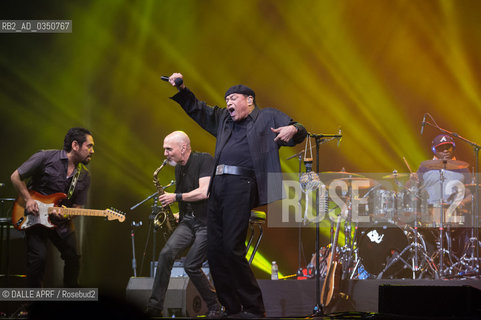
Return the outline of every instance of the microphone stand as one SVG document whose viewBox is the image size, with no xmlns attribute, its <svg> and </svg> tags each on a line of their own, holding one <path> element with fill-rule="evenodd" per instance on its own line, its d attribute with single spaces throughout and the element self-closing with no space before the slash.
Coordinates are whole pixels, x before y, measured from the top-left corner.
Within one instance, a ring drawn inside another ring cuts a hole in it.
<svg viewBox="0 0 481 320">
<path fill-rule="evenodd" d="M 465 138 L 458 134 L 439 127 L 439 126 L 428 121 L 424 123 L 435 128 L 436 128 L 443 133 L 450 135 L 457 138 L 473 147 L 475 162 L 475 184 L 474 207 L 472 215 L 471 240 L 474 238 L 475 245 L 474 249 L 476 258 L 475 273 L 478 277 L 481 275 L 479 265 L 479 242 L 477 238 L 479 227 L 479 153 L 481 146 L 478 144 Z M 428 115 L 432 118 L 430 114 Z"/>
<path fill-rule="evenodd" d="M 133 276 L 136 277 L 137 277 L 137 266 L 136 262 L 135 243 L 135 228 L 138 227 L 142 226 L 142 221 L 137 222 L 133 221 L 132 220 L 131 227 L 132 227 L 131 231 L 132 251 L 132 262 Z"/>
<path fill-rule="evenodd" d="M 158 195 L 158 192 L 156 192 L 152 194 L 140 202 L 136 204 L 130 208 L 131 211 L 135 210 L 135 209 L 144 203 L 157 195 Z"/>
<path fill-rule="evenodd" d="M 316 303 L 313 309 L 313 316 L 321 316 L 325 315 L 321 302 L 320 283 L 320 262 L 319 264 L 320 256 L 320 231 L 319 224 L 320 226 L 319 217 L 319 188 L 317 188 L 316 193 L 316 229 L 315 250 L 316 268 L 315 275 L 316 297 Z M 342 136 L 341 130 L 339 130 L 339 134 L 316 134 L 308 133 L 307 139 L 311 137 L 315 139 L 316 149 L 316 173 L 320 174 L 319 173 L 320 168 L 319 161 L 319 148 L 321 143 L 324 143 L 336 138 L 341 140 Z M 330 138 L 330 139 L 326 141 L 326 138 Z"/>
<path fill-rule="evenodd" d="M 158 200 L 158 192 L 155 192 L 140 202 L 131 207 L 130 210 L 132 211 L 149 200 L 154 198 L 154 203 L 151 207 L 152 209 L 151 214 L 148 219 L 150 220 L 148 234 L 144 250 L 142 257 L 140 272 L 142 272 L 144 261 L 146 251 L 149 240 L 150 235 L 150 231 L 153 230 L 153 241 L 152 246 L 153 250 L 152 257 L 152 261 L 150 267 L 150 276 L 153 277 L 153 271 L 155 267 L 156 244 L 157 238 L 156 236 L 157 228 L 153 227 L 153 221 L 159 209 L 157 204 Z M 171 180 L 169 184 L 164 187 L 162 187 L 164 190 L 175 184 L 175 180 Z"/>
</svg>

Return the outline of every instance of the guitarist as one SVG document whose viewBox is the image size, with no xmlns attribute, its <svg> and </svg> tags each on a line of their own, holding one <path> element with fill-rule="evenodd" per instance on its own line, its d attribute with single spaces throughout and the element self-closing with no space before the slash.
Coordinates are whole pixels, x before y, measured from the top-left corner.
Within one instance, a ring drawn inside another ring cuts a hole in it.
<svg viewBox="0 0 481 320">
<path fill-rule="evenodd" d="M 11 180 L 19 195 L 18 201 L 24 202 L 25 214 L 39 215 L 38 203 L 31 197 L 30 190 L 47 196 L 54 193 L 66 193 L 67 197 L 62 204 L 68 207 L 76 207 L 81 208 L 86 203 L 88 190 L 90 185 L 90 175 L 85 165 L 89 163 L 94 152 L 94 141 L 91 133 L 86 128 L 71 128 L 65 136 L 63 150 L 43 150 L 34 154 L 16 170 L 11 174 Z M 47 251 L 47 241 L 50 240 L 59 251 L 65 263 L 64 270 L 64 287 L 78 287 L 79 259 L 75 234 L 72 222 L 68 217 L 63 217 L 54 211 L 50 216 L 50 222 L 57 227 L 51 229 L 38 224 L 26 229 L 27 253 L 27 287 L 42 287 L 45 270 Z"/>
</svg>

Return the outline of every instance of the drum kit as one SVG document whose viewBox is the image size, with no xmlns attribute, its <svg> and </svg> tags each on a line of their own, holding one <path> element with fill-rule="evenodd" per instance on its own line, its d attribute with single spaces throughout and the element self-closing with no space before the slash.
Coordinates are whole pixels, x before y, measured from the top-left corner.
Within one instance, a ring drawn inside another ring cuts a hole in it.
<svg viewBox="0 0 481 320">
<path fill-rule="evenodd" d="M 320 173 L 320 180 L 331 184 L 336 181 L 344 183 L 349 187 L 340 196 L 346 204 L 344 212 L 340 209 L 344 219 L 343 225 L 345 238 L 344 246 L 336 246 L 342 265 L 342 279 L 408 278 L 415 279 L 441 279 L 479 275 L 479 247 L 481 243 L 474 225 L 475 215 L 464 213 L 466 220 L 472 219 L 473 224 L 453 222 L 445 218 L 452 204 L 433 205 L 427 193 L 410 174 L 394 172 L 376 179 L 344 171 Z M 440 175 L 441 195 L 442 200 L 445 180 L 444 170 L 460 170 L 468 167 L 467 162 L 451 160 L 428 160 L 421 164 L 429 170 L 438 170 Z M 327 260 L 326 255 L 330 246 L 321 248 L 319 256 L 321 278 Z M 465 184 L 466 190 L 476 188 L 474 184 Z M 315 254 L 309 266 L 315 267 Z M 358 185 L 363 186 L 354 193 L 353 189 Z M 333 225 L 331 221 L 331 244 L 332 244 Z"/>
</svg>

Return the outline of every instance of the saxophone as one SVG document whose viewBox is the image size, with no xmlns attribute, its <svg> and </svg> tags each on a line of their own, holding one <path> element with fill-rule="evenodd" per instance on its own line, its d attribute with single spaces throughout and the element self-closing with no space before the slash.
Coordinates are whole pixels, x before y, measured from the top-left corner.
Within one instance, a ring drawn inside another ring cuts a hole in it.
<svg viewBox="0 0 481 320">
<path fill-rule="evenodd" d="M 171 210 L 170 206 L 164 206 L 166 207 L 161 206 L 158 213 L 155 216 L 153 222 L 155 228 L 159 228 L 165 226 L 167 230 L 165 230 L 168 234 L 172 233 L 177 225 L 176 220 Z M 162 168 L 164 167 L 167 162 L 167 159 L 165 159 L 160 167 L 155 170 L 153 174 L 153 182 L 156 187 L 158 191 L 158 196 L 164 194 L 164 188 L 160 184 L 157 177 Z"/>
</svg>

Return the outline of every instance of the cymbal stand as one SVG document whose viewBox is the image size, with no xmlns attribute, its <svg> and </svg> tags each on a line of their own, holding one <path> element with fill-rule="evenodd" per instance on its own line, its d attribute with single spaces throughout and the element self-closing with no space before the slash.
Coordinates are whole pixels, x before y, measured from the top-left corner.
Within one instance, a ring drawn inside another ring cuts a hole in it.
<svg viewBox="0 0 481 320">
<path fill-rule="evenodd" d="M 480 246 L 481 243 L 478 239 L 474 233 L 475 228 L 474 227 L 475 222 L 474 217 L 474 213 L 472 215 L 469 239 L 464 248 L 462 255 L 457 263 L 463 268 L 457 275 L 462 277 L 465 276 L 475 276 L 479 267 L 479 260 L 476 253 L 476 248 Z M 471 203 L 471 208 L 472 212 L 475 212 L 475 203 L 473 200 Z M 475 183 L 474 174 L 473 175 L 473 184 Z"/>
<path fill-rule="evenodd" d="M 408 194 L 410 197 L 409 201 L 413 204 L 414 214 L 414 242 L 415 246 L 414 251 L 414 255 L 412 261 L 412 271 L 413 279 L 417 278 L 416 277 L 416 272 L 419 271 L 419 248 L 418 243 L 419 243 L 418 222 L 418 216 L 414 208 L 417 208 L 417 194 L 415 194 L 416 197 L 414 205 L 411 201 L 412 199 L 412 194 Z M 425 252 L 427 250 L 424 250 L 424 254 Z"/>
<path fill-rule="evenodd" d="M 444 184 L 445 178 L 444 173 L 445 169 L 441 169 L 440 172 L 440 186 L 441 190 L 440 197 L 440 225 L 439 229 L 440 233 L 439 238 L 440 254 L 439 271 L 441 275 L 442 276 L 443 276 L 444 270 L 444 264 L 443 266 L 444 260 L 444 248 L 443 244 L 444 226 Z M 446 166 L 447 160 L 443 160 L 445 168 Z"/>
<path fill-rule="evenodd" d="M 347 195 L 347 213 L 346 218 L 344 222 L 344 229 L 345 241 L 344 246 L 339 248 L 341 254 L 340 258 L 342 261 L 342 279 L 349 278 L 350 268 L 353 261 L 353 246 L 354 240 L 352 236 L 352 208 L 353 202 L 352 204 L 353 199 L 352 184 L 349 184 Z"/>
<path fill-rule="evenodd" d="M 469 240 L 464 249 L 463 254 L 460 258 L 459 263 L 464 267 L 463 271 L 459 272 L 458 276 L 476 276 L 480 277 L 480 268 L 479 261 L 480 263 L 479 248 L 481 245 L 481 241 L 477 238 L 479 227 L 479 222 L 477 214 L 477 202 L 479 189 L 478 184 L 478 173 L 476 169 L 473 177 L 473 181 L 475 189 L 474 201 L 472 201 L 472 210 L 470 232 Z M 476 156 L 479 150 L 476 146 L 475 146 Z"/>
</svg>

